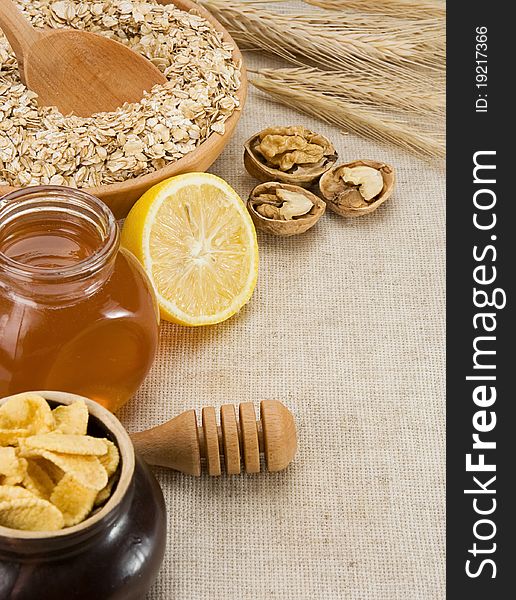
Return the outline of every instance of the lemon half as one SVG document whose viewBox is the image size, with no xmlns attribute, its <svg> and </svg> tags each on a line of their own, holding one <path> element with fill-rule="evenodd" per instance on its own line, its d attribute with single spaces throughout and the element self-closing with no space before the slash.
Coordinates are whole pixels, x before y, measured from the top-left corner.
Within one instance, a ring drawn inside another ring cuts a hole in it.
<svg viewBox="0 0 516 600">
<path fill-rule="evenodd" d="M 236 192 L 221 178 L 205 173 L 189 173 L 168 179 L 148 190 L 133 207 L 124 224 L 121 239 L 122 245 L 136 256 L 148 274 L 156 290 L 162 318 L 179 324 L 193 326 L 216 324 L 234 315 L 250 298 L 256 285 L 258 270 L 258 248 L 255 229 L 246 207 Z"/>
</svg>

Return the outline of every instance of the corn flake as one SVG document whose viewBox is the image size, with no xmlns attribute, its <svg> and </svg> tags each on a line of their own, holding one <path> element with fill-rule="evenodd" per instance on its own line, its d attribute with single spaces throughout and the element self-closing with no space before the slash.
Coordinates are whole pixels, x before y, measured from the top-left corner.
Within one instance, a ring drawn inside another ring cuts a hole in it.
<svg viewBox="0 0 516 600">
<path fill-rule="evenodd" d="M 53 490 L 50 500 L 63 514 L 65 526 L 71 526 L 83 521 L 90 512 L 93 507 L 97 492 L 82 486 L 71 474 L 65 474 L 57 486 Z"/>
<path fill-rule="evenodd" d="M 71 434 L 64 434 L 56 432 L 46 434 L 36 435 L 23 439 L 23 452 L 34 449 L 38 450 L 42 449 L 65 454 L 96 456 L 100 456 L 106 454 L 108 450 L 104 440 L 90 436 Z"/>
<path fill-rule="evenodd" d="M 64 475 L 64 471 L 57 466 L 53 463 L 43 458 L 39 457 L 34 459 L 37 463 L 48 475 L 55 485 L 57 485 Z"/>
<path fill-rule="evenodd" d="M 11 475 L 15 473 L 18 469 L 19 459 L 14 448 L 10 447 L 0 447 L 0 475 Z"/>
<path fill-rule="evenodd" d="M 35 497 L 33 493 L 23 487 L 11 485 L 0 485 L 0 502 L 5 501 L 9 501 L 13 499 L 22 498 L 33 498 Z"/>
<path fill-rule="evenodd" d="M 55 485 L 53 481 L 45 470 L 40 465 L 38 461 L 31 459 L 27 459 L 27 471 L 23 480 L 23 485 L 37 496 L 46 499 L 50 497 Z"/>
<path fill-rule="evenodd" d="M 19 438 L 23 438 L 28 436 L 32 433 L 26 429 L 15 428 L 11 429 L 1 428 L 0 426 L 0 447 L 11 446 L 18 445 Z"/>
<path fill-rule="evenodd" d="M 75 477 L 80 484 L 90 489 L 99 491 L 107 484 L 108 478 L 106 470 L 100 463 L 96 456 L 64 454 L 41 449 L 42 450 L 33 450 L 34 453 L 38 452 L 40 456 L 52 462 L 66 473 Z"/>
<path fill-rule="evenodd" d="M 28 498 L 14 498 L 10 500 L 0 501 L 0 525 L 10 528 L 33 531 L 53 531 L 61 529 L 64 525 L 64 519 L 62 514 L 59 509 L 46 500 L 34 497 Z"/>
<path fill-rule="evenodd" d="M 87 407 L 84 401 L 79 400 L 69 405 L 61 405 L 57 407 L 52 411 L 55 422 L 55 430 L 65 434 L 69 434 L 86 435 L 89 415 Z"/>
<path fill-rule="evenodd" d="M 115 478 L 111 477 L 108 482 L 106 486 L 100 491 L 98 493 L 95 499 L 94 504 L 96 507 L 106 502 L 110 498 Z"/>
<path fill-rule="evenodd" d="M 108 477 L 114 474 L 118 466 L 119 462 L 119 453 L 118 449 L 114 443 L 109 440 L 105 439 L 103 440 L 107 446 L 107 452 L 104 456 L 99 456 L 99 462 L 103 465 L 107 472 Z"/>
<path fill-rule="evenodd" d="M 4 485 L 15 485 L 22 482 L 26 472 L 27 464 L 26 460 L 19 457 L 15 449 L 11 447 L 0 447 L 0 483 Z"/>
<path fill-rule="evenodd" d="M 0 429 L 26 429 L 30 433 L 44 433 L 50 431 L 54 428 L 54 419 L 50 407 L 44 398 L 36 394 L 29 393 L 13 396 L 0 407 Z"/>
</svg>

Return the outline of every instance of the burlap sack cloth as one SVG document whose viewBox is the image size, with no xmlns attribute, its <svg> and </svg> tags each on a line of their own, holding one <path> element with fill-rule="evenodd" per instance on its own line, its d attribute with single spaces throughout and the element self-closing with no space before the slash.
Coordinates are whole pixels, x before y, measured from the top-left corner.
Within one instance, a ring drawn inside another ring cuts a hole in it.
<svg viewBox="0 0 516 600">
<path fill-rule="evenodd" d="M 299 451 L 291 467 L 283 473 L 195 478 L 156 468 L 168 508 L 168 548 L 158 579 L 148 598 L 152 600 L 428 600 L 444 598 L 445 506 L 444 470 L 445 382 L 445 228 L 444 173 L 404 153 L 349 135 L 279 105 L 252 90 L 237 133 L 211 171 L 227 180 L 245 199 L 256 182 L 243 170 L 242 145 L 251 134 L 273 124 L 303 124 L 331 138 L 342 161 L 364 158 L 384 160 L 397 168 L 397 186 L 394 196 L 373 215 L 348 220 L 328 212 L 311 231 L 287 240 L 259 233 L 260 271 L 258 286 L 250 303 L 235 317 L 217 327 L 194 329 L 163 323 L 158 361 L 138 394 L 119 415 L 130 432 L 154 426 L 190 408 L 269 398 L 281 399 L 294 413 L 299 431 Z"/>
</svg>

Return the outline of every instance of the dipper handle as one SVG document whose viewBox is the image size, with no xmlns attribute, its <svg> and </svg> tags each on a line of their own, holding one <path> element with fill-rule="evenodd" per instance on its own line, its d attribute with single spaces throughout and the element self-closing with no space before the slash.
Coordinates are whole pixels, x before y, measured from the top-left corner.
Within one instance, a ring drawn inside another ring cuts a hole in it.
<svg viewBox="0 0 516 600">
<path fill-rule="evenodd" d="M 260 471 L 260 452 L 265 455 L 266 468 L 270 471 L 279 471 L 287 467 L 294 457 L 297 447 L 297 438 L 294 420 L 290 412 L 281 402 L 274 400 L 265 400 L 260 403 L 261 411 L 260 418 L 257 422 L 253 404 L 248 402 L 239 405 L 239 422 L 236 415 L 235 406 L 230 404 L 224 405 L 220 408 L 220 425 L 217 425 L 215 408 L 211 407 L 202 408 L 202 426 L 198 425 L 196 412 L 192 410 L 183 413 L 170 421 L 148 430 L 130 435 L 134 445 L 141 456 L 150 464 L 167 467 L 189 474 L 199 476 L 203 459 L 209 475 L 221 475 L 221 455 L 224 459 L 226 474 L 240 474 L 242 462 L 246 473 L 256 473 Z"/>
</svg>

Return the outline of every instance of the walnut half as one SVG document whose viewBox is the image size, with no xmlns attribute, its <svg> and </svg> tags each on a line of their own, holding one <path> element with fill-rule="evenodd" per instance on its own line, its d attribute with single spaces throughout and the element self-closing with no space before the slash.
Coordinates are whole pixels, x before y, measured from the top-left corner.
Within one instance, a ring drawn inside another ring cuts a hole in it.
<svg viewBox="0 0 516 600">
<path fill-rule="evenodd" d="M 290 236 L 302 233 L 313 227 L 325 211 L 326 205 L 324 201 L 302 187 L 276 182 L 266 182 L 255 187 L 250 194 L 247 205 L 256 228 L 279 236 Z"/>
<path fill-rule="evenodd" d="M 246 143 L 244 147 L 244 164 L 250 175 L 262 181 L 269 181 L 273 180 L 285 183 L 307 187 L 317 181 L 323 173 L 329 169 L 337 161 L 337 155 L 331 142 L 321 135 L 313 132 L 303 126 L 291 126 L 289 127 L 270 127 L 252 136 Z"/>
<path fill-rule="evenodd" d="M 368 160 L 359 160 L 333 167 L 322 176 L 319 182 L 319 190 L 331 210 L 336 213 L 343 216 L 360 216 L 373 212 L 391 196 L 394 188 L 395 178 L 393 167 L 381 162 Z"/>
</svg>

